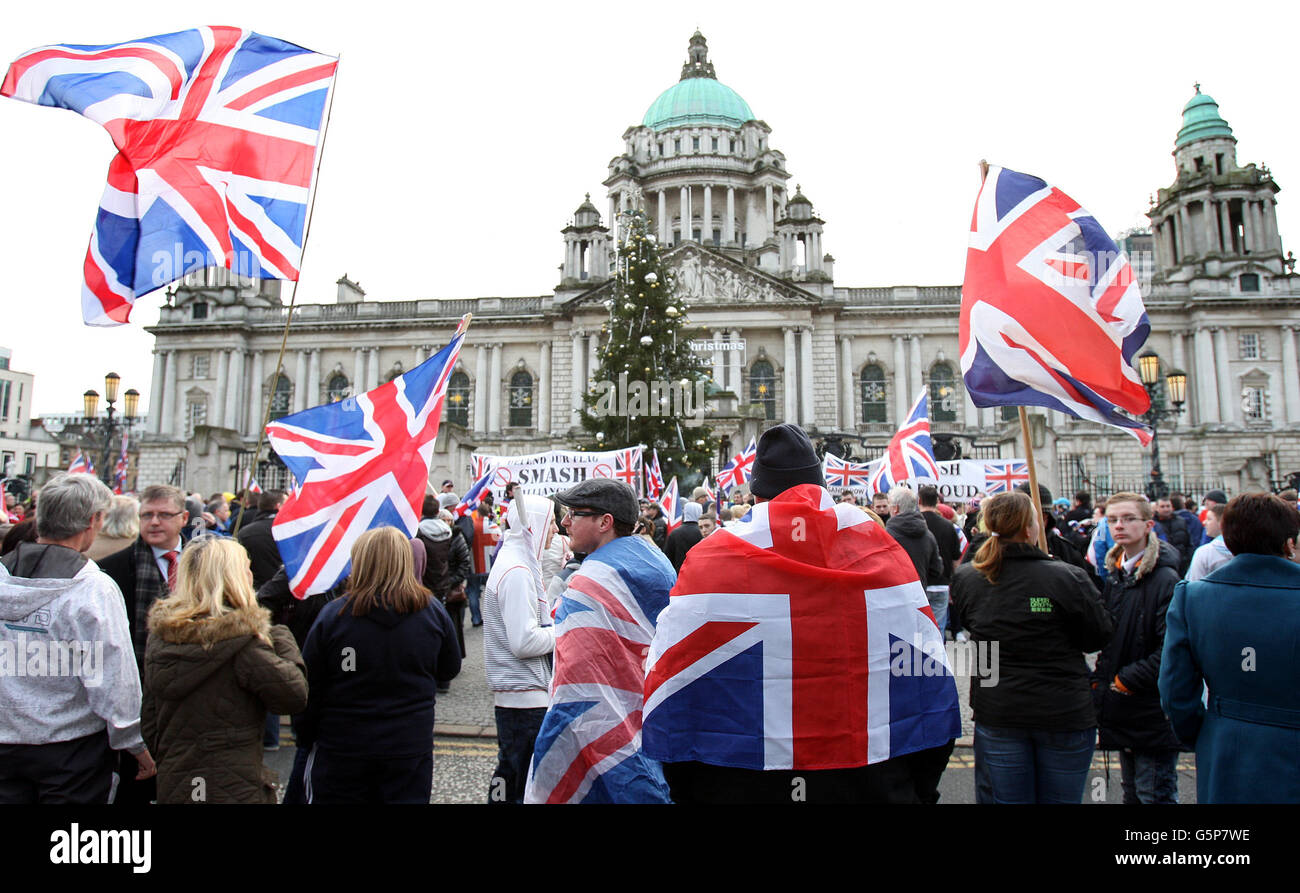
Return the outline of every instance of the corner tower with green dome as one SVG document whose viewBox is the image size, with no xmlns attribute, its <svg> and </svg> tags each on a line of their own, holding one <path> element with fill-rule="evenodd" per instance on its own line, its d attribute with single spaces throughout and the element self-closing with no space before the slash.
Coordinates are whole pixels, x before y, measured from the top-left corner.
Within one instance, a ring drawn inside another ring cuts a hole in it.
<svg viewBox="0 0 1300 893">
<path fill-rule="evenodd" d="M 704 36 L 698 31 L 692 35 L 678 81 L 662 92 L 649 106 L 640 123 L 624 132 L 625 152 L 611 160 L 607 179 L 610 220 L 616 220 L 618 212 L 642 206 L 653 220 L 655 236 L 665 247 L 689 241 L 732 257 L 770 274 L 799 282 L 814 293 L 830 285 L 830 263 L 821 251 L 820 225 L 785 226 L 789 176 L 784 154 L 770 146 L 771 127 L 755 116 L 746 100 L 719 79 Z"/>
<path fill-rule="evenodd" d="M 1159 189 L 1149 210 L 1156 263 L 1152 292 L 1158 297 L 1232 298 L 1249 299 L 1273 293 L 1275 286 L 1290 289 L 1292 284 L 1282 281 L 1285 263 L 1277 223 L 1275 195 L 1281 190 L 1265 165 L 1237 165 L 1236 140 L 1216 101 L 1197 85 L 1182 113 L 1182 124 L 1175 138 L 1176 179 L 1168 188 Z"/>
</svg>

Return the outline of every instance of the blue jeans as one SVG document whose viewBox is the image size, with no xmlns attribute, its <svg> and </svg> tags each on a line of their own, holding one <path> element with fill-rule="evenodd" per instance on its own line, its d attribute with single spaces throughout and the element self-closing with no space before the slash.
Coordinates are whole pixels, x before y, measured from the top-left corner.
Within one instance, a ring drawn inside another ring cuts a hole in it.
<svg viewBox="0 0 1300 893">
<path fill-rule="evenodd" d="M 974 741 L 977 803 L 1078 803 L 1082 801 L 1096 740 L 1096 727 L 1080 731 L 1060 732 L 987 726 L 976 722 Z"/>
<path fill-rule="evenodd" d="M 1142 751 L 1120 750 L 1121 781 L 1123 792 L 1123 804 L 1178 804 L 1177 764 L 1178 751 Z"/>
<path fill-rule="evenodd" d="M 522 803 L 536 739 L 548 708 L 504 708 L 497 705 L 494 709 L 499 749 L 498 763 L 489 788 L 489 803 Z"/>
<path fill-rule="evenodd" d="M 472 625 L 476 627 L 482 625 L 482 618 L 480 606 L 480 594 L 488 575 L 484 574 L 473 574 L 466 580 L 466 592 L 470 609 Z"/>
<path fill-rule="evenodd" d="M 948 615 L 949 587 L 945 585 L 935 585 L 927 588 L 926 593 L 928 601 L 938 627 L 941 639 L 947 626 Z"/>
</svg>

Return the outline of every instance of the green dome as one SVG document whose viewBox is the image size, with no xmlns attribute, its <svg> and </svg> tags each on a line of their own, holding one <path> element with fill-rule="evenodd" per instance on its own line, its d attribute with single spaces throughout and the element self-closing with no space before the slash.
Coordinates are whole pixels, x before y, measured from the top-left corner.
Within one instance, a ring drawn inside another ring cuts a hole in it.
<svg viewBox="0 0 1300 893">
<path fill-rule="evenodd" d="M 755 118 L 750 107 L 735 91 L 711 77 L 687 77 L 666 90 L 652 104 L 643 118 L 643 126 L 658 130 L 691 125 L 717 125 L 736 128 Z"/>
<path fill-rule="evenodd" d="M 1201 93 L 1199 83 L 1196 87 L 1196 93 L 1183 108 L 1183 123 L 1176 139 L 1176 149 L 1198 140 L 1215 137 L 1232 137 L 1232 129 L 1219 114 L 1218 105 L 1209 95 Z"/>
</svg>

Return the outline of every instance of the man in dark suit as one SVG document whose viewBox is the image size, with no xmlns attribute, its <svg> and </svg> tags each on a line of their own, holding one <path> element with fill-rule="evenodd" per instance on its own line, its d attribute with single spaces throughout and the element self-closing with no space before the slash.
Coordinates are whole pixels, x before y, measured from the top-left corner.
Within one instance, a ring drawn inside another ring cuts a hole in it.
<svg viewBox="0 0 1300 893">
<path fill-rule="evenodd" d="M 271 527 L 287 495 L 281 490 L 269 490 L 259 495 L 258 505 L 259 513 L 256 520 L 241 526 L 236 538 L 248 553 L 254 578 L 254 587 L 259 588 L 271 579 L 283 564 Z"/>
<path fill-rule="evenodd" d="M 185 509 L 185 494 L 176 487 L 157 485 L 146 488 L 140 495 L 140 533 L 136 542 L 98 562 L 101 570 L 114 580 L 123 596 L 138 668 L 143 680 L 143 663 L 148 634 L 147 617 L 153 602 L 164 597 L 174 588 L 182 543 L 181 532 L 190 517 Z M 124 750 L 120 765 L 120 780 L 115 803 L 147 803 L 155 798 L 155 782 L 153 777 L 141 782 L 134 781 L 139 770 L 134 757 Z"/>
</svg>

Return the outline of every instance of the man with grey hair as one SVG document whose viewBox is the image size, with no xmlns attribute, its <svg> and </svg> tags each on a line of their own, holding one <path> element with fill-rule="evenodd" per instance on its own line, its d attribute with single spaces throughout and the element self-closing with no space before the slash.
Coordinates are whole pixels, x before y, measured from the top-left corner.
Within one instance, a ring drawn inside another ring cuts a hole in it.
<svg viewBox="0 0 1300 893">
<path fill-rule="evenodd" d="M 902 486 L 893 486 L 888 493 L 890 515 L 886 523 L 886 529 L 908 554 L 915 568 L 923 588 L 928 588 L 932 581 L 937 581 L 942 576 L 943 568 L 939 547 L 920 512 L 916 495 L 912 490 Z"/>
<path fill-rule="evenodd" d="M 0 803 L 88 804 L 109 802 L 117 750 L 133 754 L 140 780 L 154 775 L 155 768 L 140 731 L 141 687 L 121 595 L 113 581 L 84 555 L 101 528 L 111 500 L 109 488 L 89 474 L 59 474 L 43 486 L 37 508 L 37 542 L 22 544 L 0 560 L 0 700 L 6 707 L 0 714 Z"/>
</svg>

